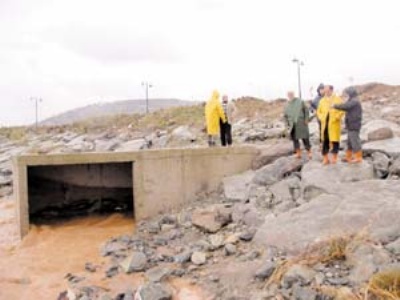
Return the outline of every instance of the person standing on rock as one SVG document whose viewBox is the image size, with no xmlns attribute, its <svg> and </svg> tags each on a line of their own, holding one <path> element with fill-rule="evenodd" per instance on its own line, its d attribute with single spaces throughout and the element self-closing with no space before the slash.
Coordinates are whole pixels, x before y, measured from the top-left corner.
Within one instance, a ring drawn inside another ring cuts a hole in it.
<svg viewBox="0 0 400 300">
<path fill-rule="evenodd" d="M 323 154 L 323 164 L 326 165 L 330 163 L 335 164 L 337 160 L 339 150 L 341 134 L 341 121 L 343 117 L 344 112 L 334 108 L 334 105 L 342 104 L 343 103 L 342 99 L 333 93 L 333 86 L 327 85 L 324 89 L 324 96 L 321 100 L 318 107 L 317 112 L 317 116 L 321 124 L 322 156 Z M 329 154 L 330 150 L 332 153 L 332 158 L 330 162 L 329 158 Z"/>
<path fill-rule="evenodd" d="M 345 121 L 346 127 L 348 131 L 348 135 L 346 155 L 344 161 L 350 163 L 358 163 L 362 162 L 363 157 L 361 144 L 360 133 L 362 121 L 362 107 L 360 102 L 358 98 L 358 93 L 354 87 L 350 87 L 344 90 L 344 94 L 348 96 L 348 99 L 345 103 L 333 105 L 333 108 L 339 110 L 346 112 Z"/>
<path fill-rule="evenodd" d="M 212 97 L 208 101 L 205 106 L 205 115 L 206 123 L 208 138 L 208 144 L 211 148 L 216 145 L 215 141 L 215 137 L 220 131 L 220 119 L 224 123 L 226 123 L 226 119 L 225 114 L 221 105 L 219 98 L 220 96 L 218 91 L 214 90 Z"/>
<path fill-rule="evenodd" d="M 310 106 L 311 106 L 312 113 L 313 112 L 315 112 L 319 109 L 318 108 L 320 101 L 324 96 L 324 84 L 322 83 L 318 86 L 317 91 L 317 95 L 312 101 Z M 319 138 L 320 145 L 322 148 L 321 131 L 321 123 L 317 117 L 317 120 L 319 128 L 319 132 L 320 140 Z"/>
<path fill-rule="evenodd" d="M 231 146 L 232 144 L 232 127 L 234 115 L 236 112 L 236 108 L 235 104 L 231 101 L 229 103 L 228 98 L 228 96 L 224 95 L 222 99 L 222 107 L 226 118 L 226 122 L 224 123 L 222 119 L 220 119 L 220 131 L 221 145 L 224 146 Z"/>
<path fill-rule="evenodd" d="M 311 146 L 310 144 L 308 122 L 309 122 L 309 111 L 305 104 L 303 100 L 295 97 L 294 92 L 289 92 L 287 96 L 289 101 L 285 109 L 284 114 L 290 136 L 293 142 L 294 150 L 297 158 L 302 158 L 299 139 L 302 139 L 304 146 L 308 153 L 309 159 L 313 158 L 312 157 Z"/>
</svg>

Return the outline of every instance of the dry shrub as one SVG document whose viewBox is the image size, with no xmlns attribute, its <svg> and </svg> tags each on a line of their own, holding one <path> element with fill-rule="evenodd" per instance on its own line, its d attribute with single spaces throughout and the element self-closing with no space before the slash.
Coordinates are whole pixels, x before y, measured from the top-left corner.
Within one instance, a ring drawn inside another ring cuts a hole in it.
<svg viewBox="0 0 400 300">
<path fill-rule="evenodd" d="M 340 260 L 345 260 L 347 255 L 348 247 L 349 245 L 360 238 L 360 236 L 345 236 L 341 237 L 334 237 L 322 242 L 316 244 L 310 247 L 303 253 L 291 259 L 282 261 L 280 262 L 275 270 L 268 280 L 265 286 L 268 286 L 273 283 L 279 283 L 282 279 L 284 275 L 288 270 L 292 266 L 298 264 L 305 265 L 311 267 L 319 263 L 329 264 L 328 263 Z"/>
<path fill-rule="evenodd" d="M 400 269 L 392 269 L 394 270 L 383 271 L 376 274 L 372 276 L 369 282 L 366 293 L 365 299 L 393 300 L 400 299 Z"/>
</svg>

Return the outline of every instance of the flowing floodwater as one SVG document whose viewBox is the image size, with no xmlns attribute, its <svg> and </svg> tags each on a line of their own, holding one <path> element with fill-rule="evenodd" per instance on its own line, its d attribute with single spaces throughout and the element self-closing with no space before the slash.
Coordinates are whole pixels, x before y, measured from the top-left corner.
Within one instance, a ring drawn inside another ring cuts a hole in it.
<svg viewBox="0 0 400 300">
<path fill-rule="evenodd" d="M 31 226 L 30 232 L 22 242 L 18 242 L 17 238 L 13 203 L 11 199 L 0 199 L 0 299 L 9 299 L 13 300 L 26 299 L 57 299 L 59 293 L 68 288 L 68 283 L 65 277 L 68 273 L 78 276 L 85 277 L 84 285 L 101 287 L 115 292 L 124 292 L 127 288 L 134 289 L 144 282 L 141 275 L 129 275 L 121 274 L 112 278 L 105 278 L 105 268 L 109 258 L 100 257 L 99 249 L 110 237 L 126 234 L 131 234 L 135 228 L 133 219 L 116 214 L 105 217 L 93 216 L 73 220 L 54 225 Z M 204 299 L 198 290 L 182 280 L 175 280 L 170 282 L 174 290 L 174 299 L 197 300 Z M 96 273 L 89 273 L 85 271 L 84 267 L 87 261 L 100 267 Z"/>
</svg>

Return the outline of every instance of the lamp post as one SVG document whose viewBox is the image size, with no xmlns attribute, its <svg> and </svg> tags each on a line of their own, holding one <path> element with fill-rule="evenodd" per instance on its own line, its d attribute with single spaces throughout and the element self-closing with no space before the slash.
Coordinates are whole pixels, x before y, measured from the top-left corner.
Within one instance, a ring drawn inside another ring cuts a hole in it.
<svg viewBox="0 0 400 300">
<path fill-rule="evenodd" d="M 34 101 L 35 105 L 35 128 L 37 132 L 38 126 L 38 107 L 40 102 L 42 102 L 42 99 L 40 98 L 35 97 L 31 97 L 30 100 L 33 101 Z"/>
<path fill-rule="evenodd" d="M 150 113 L 149 112 L 149 99 L 148 94 L 149 92 L 149 88 L 152 88 L 153 86 L 151 83 L 147 82 L 142 82 L 142 87 L 146 88 L 145 89 L 146 101 L 146 114 Z"/>
<path fill-rule="evenodd" d="M 301 89 L 301 67 L 304 66 L 304 62 L 298 59 L 299 58 L 294 58 L 292 61 L 292 62 L 297 64 L 298 80 L 298 94 L 300 99 L 302 98 Z"/>
</svg>

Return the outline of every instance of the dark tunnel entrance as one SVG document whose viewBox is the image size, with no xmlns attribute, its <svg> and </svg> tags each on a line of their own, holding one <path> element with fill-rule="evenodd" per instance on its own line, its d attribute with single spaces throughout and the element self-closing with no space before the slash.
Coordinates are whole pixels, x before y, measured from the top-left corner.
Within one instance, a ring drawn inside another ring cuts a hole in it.
<svg viewBox="0 0 400 300">
<path fill-rule="evenodd" d="M 111 214 L 116 212 L 134 216 L 133 169 L 133 162 L 127 163 L 109 163 L 39 166 L 34 166 L 28 167 L 28 198 L 30 223 L 46 223 L 62 219 L 67 219 L 80 216 L 85 216 L 95 214 Z"/>
</svg>

